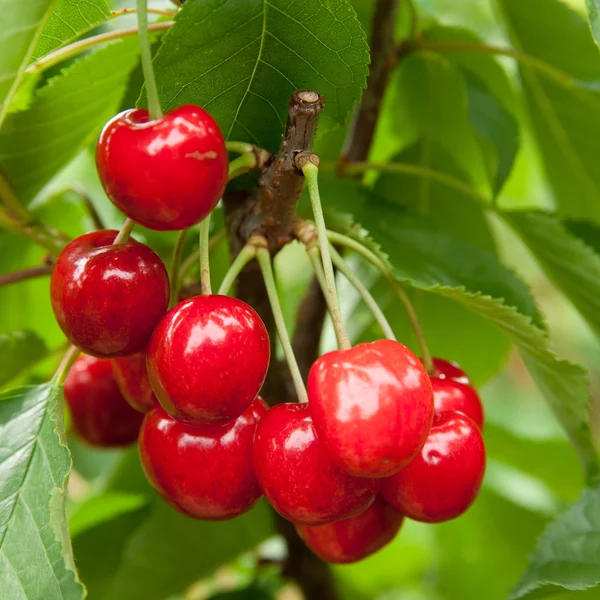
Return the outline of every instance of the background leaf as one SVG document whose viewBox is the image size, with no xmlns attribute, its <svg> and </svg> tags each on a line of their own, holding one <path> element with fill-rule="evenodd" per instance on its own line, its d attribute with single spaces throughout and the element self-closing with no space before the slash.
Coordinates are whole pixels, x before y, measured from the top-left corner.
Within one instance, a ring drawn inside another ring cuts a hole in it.
<svg viewBox="0 0 600 600">
<path fill-rule="evenodd" d="M 0 54 L 0 124 L 2 124 L 7 113 L 9 105 L 18 85 L 21 76 L 34 50 L 38 38 L 57 0 L 32 0 L 24 3 L 11 0 L 0 0 L 0 13 L 2 17 L 2 27 L 0 31 L 0 46 L 4 49 Z"/>
<path fill-rule="evenodd" d="M 83 586 L 77 581 L 66 525 L 64 510 L 66 482 L 71 465 L 69 452 L 58 437 L 62 427 L 61 412 L 62 408 L 61 389 L 51 383 L 36 387 L 22 388 L 0 395 L 0 437 L 2 444 L 0 451 L 0 501 L 0 590 L 2 597 L 16 600 L 38 598 L 61 598 L 75 600 L 83 597 Z"/>
<path fill-rule="evenodd" d="M 586 4 L 588 12 L 589 23 L 596 42 L 596 44 L 600 43 L 600 0 L 586 0 Z"/>
<path fill-rule="evenodd" d="M 26 330 L 0 334 L 0 385 L 2 385 L 18 376 L 25 370 L 46 357 L 48 352 L 44 341 L 34 332 Z"/>
<path fill-rule="evenodd" d="M 292 92 L 303 88 L 316 90 L 324 96 L 328 108 L 323 118 L 342 125 L 365 84 L 368 60 L 368 51 L 364 34 L 353 10 L 344 0 L 306 0 L 302 3 L 291 0 L 188 0 L 175 19 L 176 23 L 164 37 L 161 47 L 154 61 L 162 104 L 167 110 L 186 103 L 198 104 L 211 112 L 228 138 L 253 142 L 272 151 L 276 148 L 285 124 L 287 105 Z"/>
</svg>

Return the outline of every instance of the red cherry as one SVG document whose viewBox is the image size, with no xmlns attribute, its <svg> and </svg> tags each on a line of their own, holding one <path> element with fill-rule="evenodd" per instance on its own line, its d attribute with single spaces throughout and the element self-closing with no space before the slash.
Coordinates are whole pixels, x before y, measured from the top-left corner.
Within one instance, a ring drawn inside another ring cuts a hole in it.
<svg viewBox="0 0 600 600">
<path fill-rule="evenodd" d="M 385 477 L 397 472 L 415 456 L 427 438 L 433 418 L 433 393 L 428 375 L 418 358 L 406 347 L 395 341 L 382 340 L 371 343 L 360 344 L 350 349 L 334 351 L 320 357 L 311 368 L 308 380 L 308 396 L 317 432 L 335 462 L 350 474 L 366 477 Z"/>
<path fill-rule="evenodd" d="M 223 420 L 236 418 L 248 407 L 260 390 L 268 369 L 270 350 L 268 333 L 261 319 L 249 305 L 235 298 L 217 295 L 193 297 L 178 304 L 165 315 L 152 336 L 148 349 L 148 372 L 154 391 L 165 410 L 174 416 L 190 420 Z"/>
<path fill-rule="evenodd" d="M 148 111 L 141 109 L 128 110 L 117 115 L 105 125 L 97 145 L 96 162 L 100 179 L 108 196 L 121 211 L 136 222 L 154 230 L 172 230 L 188 228 L 204 219 L 217 204 L 224 191 L 228 178 L 228 158 L 222 133 L 213 118 L 200 107 L 185 104 L 156 120 L 149 120 Z"/>
<path fill-rule="evenodd" d="M 353 516 L 362 512 L 372 503 L 381 483 L 375 480 L 355 477 L 344 472 L 332 463 L 315 432 L 309 406 L 305 405 L 284 403 L 273 407 L 257 427 L 254 444 L 254 467 L 260 484 L 267 499 L 282 516 L 296 524 L 309 525 L 318 525 Z"/>
<path fill-rule="evenodd" d="M 215 520 L 229 519 L 248 511 L 262 494 L 254 473 L 251 460 L 253 439 L 257 423 L 269 409 L 261 398 L 256 398 L 243 414 L 235 420 L 225 423 L 187 423 L 174 419 L 159 406 L 150 410 L 145 417 L 140 434 L 139 447 L 142 464 L 149 481 L 162 497 L 172 506 L 183 513 L 198 519 Z"/>
<path fill-rule="evenodd" d="M 436 377 L 440 379 L 448 379 L 467 384 L 472 383 L 467 375 L 460 367 L 457 363 L 438 358 L 433 358 L 433 362 L 436 373 Z"/>
<path fill-rule="evenodd" d="M 169 284 L 166 270 L 160 258 L 148 247 L 132 239 L 120 244 L 111 245 L 118 232 L 109 230 L 88 233 L 70 242 L 59 255 L 51 279 L 51 299 L 56 318 L 65 335 L 76 345 L 89 354 L 106 358 L 131 354 L 144 349 L 155 326 L 166 311 L 169 295 Z"/>
<path fill-rule="evenodd" d="M 485 469 L 485 448 L 480 430 L 472 420 L 460 413 L 446 413 L 435 421 L 427 441 L 418 456 L 400 472 L 384 481 L 382 485 L 382 495 L 395 508 L 411 519 L 426 522 L 440 522 L 452 519 L 466 511 L 475 499 L 481 485 Z"/>
<path fill-rule="evenodd" d="M 144 413 L 151 409 L 156 403 L 156 399 L 151 387 L 147 372 L 146 363 L 146 353 L 137 353 L 124 357 L 113 359 L 113 367 L 117 383 L 122 393 L 126 400 L 132 407 L 140 412 Z"/>
<path fill-rule="evenodd" d="M 316 526 L 309 526 L 297 525 L 296 529 L 299 535 L 310 549 L 323 560 L 330 563 L 352 563 L 363 559 L 381 549 L 391 541 L 399 531 L 403 520 L 403 516 L 386 503 L 379 495 L 370 507 L 359 515 L 332 523 Z"/>
<path fill-rule="evenodd" d="M 90 445 L 102 447 L 116 447 L 128 445 L 136 441 L 143 417 L 140 413 L 129 406 L 123 397 L 117 385 L 110 360 L 102 359 L 82 354 L 74 363 L 65 381 L 64 388 L 65 399 L 70 409 L 74 431 Z"/>
<path fill-rule="evenodd" d="M 470 385 L 466 384 L 450 379 L 440 379 L 432 376 L 431 381 L 433 389 L 434 399 L 434 410 L 436 416 L 440 416 L 445 413 L 459 412 L 471 418 L 481 430 L 483 427 L 484 419 L 482 403 L 475 389 Z"/>
</svg>

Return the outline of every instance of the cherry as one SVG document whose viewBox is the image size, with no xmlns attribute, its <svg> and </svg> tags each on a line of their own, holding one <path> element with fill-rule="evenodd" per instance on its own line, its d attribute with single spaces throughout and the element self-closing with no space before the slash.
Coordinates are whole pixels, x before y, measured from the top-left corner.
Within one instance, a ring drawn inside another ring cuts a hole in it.
<svg viewBox="0 0 600 600">
<path fill-rule="evenodd" d="M 124 357 L 113 359 L 113 367 L 117 383 L 123 395 L 128 403 L 135 409 L 143 413 L 151 409 L 156 403 L 156 399 L 151 387 L 147 372 L 146 363 L 146 353 L 137 353 Z"/>
<path fill-rule="evenodd" d="M 433 362 L 436 373 L 436 377 L 440 379 L 450 379 L 465 384 L 470 384 L 471 382 L 467 375 L 457 363 L 438 358 L 433 358 Z"/>
<path fill-rule="evenodd" d="M 65 381 L 64 388 L 65 398 L 71 412 L 73 428 L 81 438 L 92 446 L 107 447 L 117 447 L 132 444 L 137 438 L 143 416 L 128 405 L 121 393 L 114 377 L 111 361 L 82 354 L 74 363 Z"/>
<path fill-rule="evenodd" d="M 426 522 L 440 522 L 452 519 L 462 514 L 474 501 L 481 485 L 485 469 L 485 448 L 480 430 L 471 419 L 460 413 L 446 413 L 435 420 L 426 442 L 418 456 L 400 472 L 382 482 L 382 495 L 396 509 L 411 519 Z"/>
<path fill-rule="evenodd" d="M 233 518 L 249 510 L 262 494 L 252 467 L 252 446 L 256 425 L 268 409 L 266 403 L 258 396 L 238 419 L 224 423 L 214 423 L 206 422 L 190 423 L 179 421 L 168 414 L 158 405 L 147 413 L 140 433 L 139 448 L 142 465 L 151 484 L 168 503 L 181 512 L 195 518 L 210 520 L 221 520 Z"/>
<path fill-rule="evenodd" d="M 386 503 L 381 496 L 377 496 L 372 505 L 365 511 L 359 515 L 332 523 L 316 526 L 309 526 L 297 525 L 296 529 L 299 535 L 310 549 L 323 560 L 330 563 L 349 563 L 361 560 L 381 549 L 391 541 L 398 532 L 403 521 L 403 516 Z"/>
<path fill-rule="evenodd" d="M 350 474 L 366 477 L 384 477 L 396 473 L 416 455 L 427 437 L 433 419 L 433 393 L 428 375 L 418 358 L 406 347 L 395 341 L 382 340 L 370 343 L 360 344 L 350 349 L 334 351 L 320 357 L 311 368 L 308 380 L 308 396 L 317 433 L 335 462 Z"/>
<path fill-rule="evenodd" d="M 132 239 L 120 244 L 111 245 L 118 232 L 108 230 L 88 233 L 70 242 L 59 255 L 51 279 L 51 300 L 56 319 L 66 336 L 86 353 L 105 358 L 120 356 L 135 353 L 144 348 L 155 326 L 166 311 L 169 297 L 169 284 L 166 270 L 160 258 L 148 247 Z"/>
<path fill-rule="evenodd" d="M 285 403 L 274 406 L 258 425 L 255 436 L 253 456 L 255 471 L 264 494 L 277 512 L 287 519 L 297 524 L 308 525 L 318 525 L 353 516 L 367 509 L 374 499 L 380 487 L 380 482 L 370 479 L 354 477 L 335 466 L 328 456 L 313 427 L 310 407 L 306 405 Z"/>
<path fill-rule="evenodd" d="M 136 222 L 154 230 L 172 230 L 188 228 L 204 219 L 216 205 L 223 193 L 228 179 L 228 158 L 224 140 L 218 125 L 208 113 L 198 106 L 184 105 L 152 121 L 145 109 L 131 109 L 117 115 L 105 125 L 97 145 L 96 162 L 101 181 L 108 196 L 121 211 Z"/>
<path fill-rule="evenodd" d="M 237 299 L 220 295 L 195 296 L 178 304 L 165 315 L 152 336 L 148 349 L 148 372 L 154 391 L 165 410 L 174 416 L 190 420 L 223 420 L 236 418 L 248 407 L 258 393 L 266 376 L 270 355 L 269 337 L 262 320 L 250 306 Z"/>
</svg>

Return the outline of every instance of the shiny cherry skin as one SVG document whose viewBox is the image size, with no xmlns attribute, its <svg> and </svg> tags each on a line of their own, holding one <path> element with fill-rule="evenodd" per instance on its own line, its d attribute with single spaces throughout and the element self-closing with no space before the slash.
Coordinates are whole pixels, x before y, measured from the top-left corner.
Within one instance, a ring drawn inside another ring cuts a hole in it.
<svg viewBox="0 0 600 600">
<path fill-rule="evenodd" d="M 450 379 L 440 379 L 432 376 L 431 380 L 434 397 L 434 411 L 436 416 L 440 416 L 445 413 L 459 412 L 466 415 L 474 421 L 480 429 L 483 429 L 484 420 L 483 407 L 479 396 L 471 384 L 466 384 Z"/>
<path fill-rule="evenodd" d="M 406 516 L 414 520 L 433 523 L 446 521 L 457 517 L 466 511 L 475 500 L 483 479 L 486 460 L 484 442 L 479 428 L 471 419 L 460 413 L 446 413 L 435 420 L 428 438 L 419 455 L 397 474 L 383 481 L 382 494 L 388 503 Z"/>
<path fill-rule="evenodd" d="M 392 541 L 400 529 L 403 521 L 403 516 L 390 506 L 381 496 L 377 496 L 372 505 L 364 512 L 353 517 L 335 522 L 317 526 L 296 526 L 296 530 L 303 541 L 315 554 L 325 561 L 331 563 L 350 563 L 359 561 L 373 554 Z"/>
<path fill-rule="evenodd" d="M 261 398 L 256 398 L 243 414 L 235 420 L 224 423 L 205 422 L 189 423 L 175 419 L 158 406 L 150 410 L 145 417 L 140 434 L 139 449 L 142 464 L 149 481 L 157 491 L 170 505 L 190 517 L 207 520 L 223 520 L 235 517 L 249 510 L 262 494 L 252 467 L 252 446 L 257 423 L 267 413 L 268 407 Z"/>
<path fill-rule="evenodd" d="M 97 358 L 87 355 L 81 355 L 72 366 L 64 384 L 64 394 L 71 413 L 73 429 L 79 437 L 90 445 L 100 447 L 119 447 L 128 445 L 136 441 L 143 417 L 140 413 L 131 408 L 122 395 L 116 382 L 110 360 Z"/>
<path fill-rule="evenodd" d="M 116 380 L 122 393 L 126 400 L 132 407 L 140 412 L 145 413 L 153 407 L 157 402 L 148 377 L 146 363 L 146 355 L 143 351 L 132 355 L 117 358 L 112 361 Z"/>
<path fill-rule="evenodd" d="M 158 230 L 174 230 L 187 228 L 203 220 L 217 204 L 224 191 L 228 178 L 228 158 L 223 136 L 217 124 L 209 114 L 198 106 L 187 105 L 179 107 L 156 120 L 151 120 L 145 109 L 131 109 L 117 115 L 105 125 L 97 145 L 96 162 L 100 179 L 109 198 L 125 215 L 148 228 Z"/>
<path fill-rule="evenodd" d="M 365 511 L 373 501 L 380 487 L 379 481 L 351 476 L 334 465 L 318 438 L 313 425 L 309 405 L 283 403 L 273 407 L 258 425 L 255 437 L 253 457 L 255 471 L 264 494 L 278 513 L 295 524 L 310 525 L 319 525 L 353 516 Z"/>
<path fill-rule="evenodd" d="M 433 361 L 434 368 L 436 372 L 436 377 L 440 379 L 448 379 L 460 382 L 460 383 L 469 384 L 471 383 L 470 379 L 461 367 L 457 363 L 443 359 L 435 357 Z"/>
<path fill-rule="evenodd" d="M 142 350 L 146 345 L 153 330 L 167 309 L 169 297 L 169 283 L 166 270 L 160 258 L 148 247 L 132 239 L 120 244 L 112 245 L 118 232 L 109 230 L 88 233 L 70 242 L 59 255 L 51 279 L 51 294 L 52 306 L 59 325 L 71 342 L 89 354 L 104 358 L 128 355 Z"/>
<path fill-rule="evenodd" d="M 320 357 L 311 368 L 308 380 L 308 394 L 316 431 L 336 464 L 354 476 L 373 477 L 385 477 L 396 473 L 416 455 L 428 436 L 433 417 L 433 393 L 428 375 L 418 358 L 406 347 L 395 341 L 381 340 L 376 342 L 360 344 L 350 349 L 334 351 Z"/>
<path fill-rule="evenodd" d="M 268 333 L 260 317 L 250 306 L 238 299 L 219 295 L 195 296 L 178 304 L 165 315 L 153 333 L 147 352 L 149 377 L 154 391 L 160 403 L 171 415 L 188 420 L 226 420 L 236 418 L 249 406 L 260 390 L 268 369 L 270 354 L 270 347 Z"/>
</svg>

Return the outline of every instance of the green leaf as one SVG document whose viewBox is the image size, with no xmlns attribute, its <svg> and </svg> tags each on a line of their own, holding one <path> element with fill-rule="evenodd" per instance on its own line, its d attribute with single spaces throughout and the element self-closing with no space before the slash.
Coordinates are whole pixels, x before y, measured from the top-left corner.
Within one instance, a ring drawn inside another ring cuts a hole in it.
<svg viewBox="0 0 600 600">
<path fill-rule="evenodd" d="M 453 300 L 484 318 L 509 337 L 516 346 L 531 376 L 567 433 L 579 455 L 589 478 L 599 471 L 598 458 L 592 442 L 589 423 L 589 392 L 586 371 L 582 367 L 558 358 L 551 349 L 546 333 L 534 323 L 542 324 L 539 315 L 524 285 L 493 257 L 472 249 L 469 256 L 468 246 L 425 228 L 412 218 L 405 222 L 386 214 L 384 209 L 372 210 L 372 202 L 354 205 L 349 196 L 343 205 L 336 207 L 342 212 L 351 213 L 376 241 L 376 246 L 355 227 L 348 232 L 369 245 L 392 265 L 392 272 L 398 281 L 409 283 L 415 288 Z"/>
<path fill-rule="evenodd" d="M 596 42 L 596 44 L 600 44 L 600 0 L 586 0 L 589 21 L 592 33 Z"/>
<path fill-rule="evenodd" d="M 502 215 L 529 248 L 550 280 L 564 293 L 586 320 L 594 332 L 600 336 L 600 256 L 576 237 L 570 234 L 560 221 L 551 215 L 539 212 L 527 212 L 506 212 Z"/>
<path fill-rule="evenodd" d="M 88 32 L 110 16 L 110 9 L 105 0 L 59 0 L 44 29 L 32 59 L 37 59 L 55 49 L 68 44 L 84 33 Z"/>
<path fill-rule="evenodd" d="M 600 153 L 600 92 L 586 89 L 579 82 L 597 90 L 600 79 L 600 51 L 594 43 L 585 17 L 559 0 L 498 0 L 508 24 L 514 45 L 519 49 L 565 72 L 565 83 L 560 83 L 528 65 L 520 63 L 519 70 L 538 147 L 560 211 L 564 215 L 577 219 L 589 218 L 600 223 L 600 172 L 597 168 L 597 158 Z"/>
<path fill-rule="evenodd" d="M 131 71 L 137 62 L 139 46 L 137 39 L 127 39 L 109 45 L 80 60 L 65 70 L 40 90 L 27 110 L 11 114 L 0 132 L 0 168 L 10 180 L 22 200 L 29 201 L 48 180 L 72 159 L 80 149 L 88 145 L 95 139 L 104 123 L 113 115 L 118 107 Z"/>
<path fill-rule="evenodd" d="M 2 444 L 0 451 L 0 566 L 0 597 L 13 600 L 62 598 L 72 600 L 83 598 L 84 589 L 77 579 L 65 518 L 65 488 L 71 465 L 70 455 L 62 440 L 62 390 L 51 383 L 36 387 L 21 388 L 0 395 L 0 437 Z"/>
<path fill-rule="evenodd" d="M 285 122 L 290 95 L 297 89 L 313 89 L 322 94 L 327 105 L 323 120 L 343 124 L 365 85 L 368 61 L 368 50 L 364 33 L 351 6 L 345 0 L 270 0 L 188 0 L 175 19 L 176 23 L 165 36 L 154 62 L 163 106 L 167 109 L 186 103 L 198 104 L 211 112 L 227 137 L 252 142 L 272 150 L 278 145 Z"/>
<path fill-rule="evenodd" d="M 44 27 L 57 0 L 30 0 L 26 2 L 14 2 L 14 0 L 0 0 L 0 13 L 2 17 L 2 27 L 0 31 L 0 47 L 4 48 L 0 55 L 0 125 L 2 124 L 7 114 L 9 106 L 18 86 L 21 77 L 33 52 L 38 39 Z"/>
<path fill-rule="evenodd" d="M 28 368 L 32 366 L 47 356 L 48 352 L 44 341 L 35 333 L 31 331 L 26 330 L 22 331 L 16 331 L 4 334 L 0 334 L 0 386 L 15 378 Z"/>
<path fill-rule="evenodd" d="M 585 490 L 579 499 L 553 521 L 549 525 L 538 541 L 529 563 L 527 570 L 510 596 L 510 600 L 525 598 L 541 598 L 553 596 L 565 590 L 582 590 L 597 586 L 600 582 L 600 551 L 598 543 L 600 532 L 600 484 L 590 489 Z"/>
</svg>

